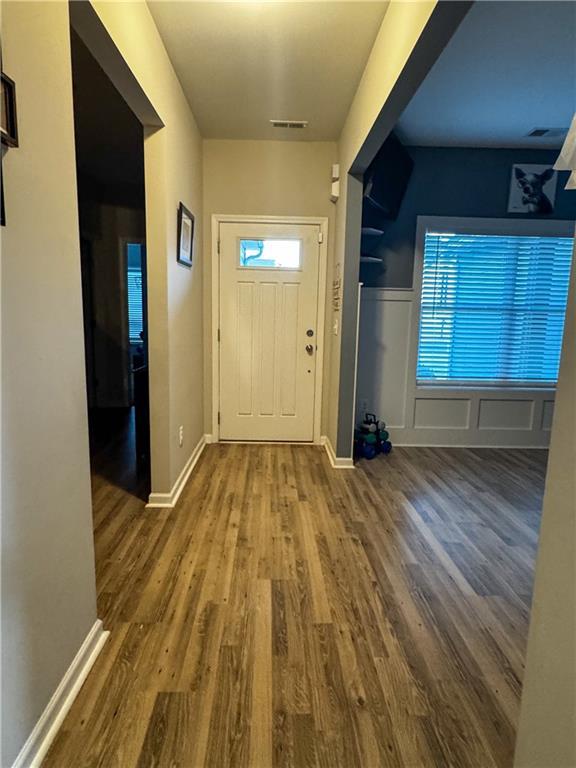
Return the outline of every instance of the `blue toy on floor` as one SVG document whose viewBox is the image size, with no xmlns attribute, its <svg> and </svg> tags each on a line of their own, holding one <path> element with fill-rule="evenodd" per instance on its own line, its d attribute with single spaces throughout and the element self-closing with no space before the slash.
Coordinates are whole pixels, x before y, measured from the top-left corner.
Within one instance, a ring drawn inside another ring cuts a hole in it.
<svg viewBox="0 0 576 768">
<path fill-rule="evenodd" d="M 364 420 L 358 429 L 355 430 L 354 443 L 354 456 L 358 458 L 372 459 L 379 453 L 389 454 L 392 448 L 392 444 L 389 439 L 389 434 L 383 421 L 378 421 L 376 415 L 371 413 L 366 413 Z"/>
</svg>

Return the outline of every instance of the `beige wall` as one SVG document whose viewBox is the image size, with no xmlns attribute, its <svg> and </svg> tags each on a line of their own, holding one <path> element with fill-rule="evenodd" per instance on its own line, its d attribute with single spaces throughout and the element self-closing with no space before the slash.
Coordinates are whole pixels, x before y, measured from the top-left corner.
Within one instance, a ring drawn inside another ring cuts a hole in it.
<svg viewBox="0 0 576 768">
<path fill-rule="evenodd" d="M 514 766 L 518 768 L 574 768 L 576 764 L 576 369 L 576 265 L 573 264 L 570 295 L 568 304 L 560 372 L 557 390 L 536 571 L 519 731 Z"/>
<path fill-rule="evenodd" d="M 336 216 L 335 263 L 340 266 L 343 282 L 343 308 L 339 336 L 331 336 L 329 410 L 327 416 L 327 434 L 339 456 L 349 456 L 351 450 L 350 429 L 339 429 L 340 423 L 347 421 L 351 424 L 353 408 L 353 374 L 348 375 L 345 382 L 341 380 L 341 357 L 344 357 L 342 371 L 352 372 L 355 368 L 357 295 L 359 252 L 361 185 L 356 179 L 346 177 L 381 110 L 390 95 L 434 10 L 437 0 L 409 3 L 393 0 L 388 7 L 339 139 L 338 152 L 341 169 L 341 196 L 338 202 Z"/>
<path fill-rule="evenodd" d="M 420 36 L 437 4 L 437 0 L 426 0 L 406 3 L 401 0 L 392 0 L 388 7 L 351 106 L 339 139 L 339 153 L 343 168 L 349 169 L 355 159 L 374 124 L 384 104 L 390 95 Z"/>
<path fill-rule="evenodd" d="M 328 244 L 329 276 L 331 272 L 334 237 L 335 206 L 330 200 L 331 165 L 337 161 L 336 144 L 329 142 L 299 142 L 204 140 L 204 252 L 206 256 L 205 283 L 205 406 L 205 430 L 211 432 L 211 395 L 212 391 L 211 322 L 211 215 L 216 214 L 230 214 L 264 216 L 309 216 L 328 217 Z M 328 391 L 329 344 L 325 342 L 324 378 L 324 392 Z M 326 300 L 326 339 L 329 339 L 330 329 L 328 322 L 331 310 Z M 324 434 L 328 400 L 324 396 L 322 430 Z"/>
<path fill-rule="evenodd" d="M 19 148 L 9 150 L 3 161 L 7 224 L 1 231 L 2 309 L 2 669 L 2 767 L 11 765 L 97 617 L 96 606 L 83 345 L 78 222 L 75 169 L 68 13 L 68 3 L 4 3 L 2 7 L 2 42 L 3 68 L 17 83 Z"/>
<path fill-rule="evenodd" d="M 3 163 L 8 225 L 2 232 L 2 674 L 3 726 L 2 765 L 11 765 L 95 620 L 96 609 L 85 384 L 68 2 L 3 2 L 2 7 L 3 67 L 17 82 L 20 147 L 9 152 Z M 124 83 L 137 81 L 139 94 L 133 103 L 152 103 L 165 127 L 145 129 L 145 158 L 149 283 L 154 491 L 168 492 L 203 432 L 202 263 L 202 145 L 196 124 L 145 3 L 97 3 L 93 6 L 133 73 L 123 71 Z M 176 263 L 176 214 L 180 199 L 197 215 L 194 267 L 190 270 Z M 184 425 L 184 447 L 178 446 L 178 425 Z M 104 55 L 118 53 L 103 45 Z"/>
<path fill-rule="evenodd" d="M 202 142 L 197 126 L 147 6 L 144 2 L 118 3 L 95 0 L 92 4 L 139 85 L 163 122 L 165 127 L 145 129 L 146 234 L 147 238 L 149 347 L 150 359 L 152 488 L 153 493 L 168 493 L 204 432 L 203 393 L 202 194 Z M 190 269 L 176 262 L 177 211 L 180 200 L 196 216 L 194 267 Z M 178 432 L 180 425 L 184 426 L 184 444 L 179 447 Z"/>
</svg>

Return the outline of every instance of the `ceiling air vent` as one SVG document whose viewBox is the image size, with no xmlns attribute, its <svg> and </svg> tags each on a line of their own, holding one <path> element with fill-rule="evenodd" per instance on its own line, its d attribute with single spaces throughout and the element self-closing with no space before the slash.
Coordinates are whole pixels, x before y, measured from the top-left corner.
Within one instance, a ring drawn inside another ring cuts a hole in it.
<svg viewBox="0 0 576 768">
<path fill-rule="evenodd" d="M 306 128 L 308 125 L 308 120 L 270 120 L 272 127 L 277 128 L 300 129 Z"/>
<path fill-rule="evenodd" d="M 535 128 L 526 135 L 529 137 L 542 137 L 559 138 L 564 137 L 568 130 L 567 128 Z"/>
</svg>

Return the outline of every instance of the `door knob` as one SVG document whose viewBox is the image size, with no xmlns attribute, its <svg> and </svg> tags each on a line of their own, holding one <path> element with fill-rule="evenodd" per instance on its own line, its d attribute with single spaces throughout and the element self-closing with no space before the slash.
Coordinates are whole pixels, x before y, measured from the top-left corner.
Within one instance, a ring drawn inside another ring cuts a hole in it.
<svg viewBox="0 0 576 768">
<path fill-rule="evenodd" d="M 306 352 L 310 355 L 312 355 L 314 350 L 313 345 L 309 344 L 307 344 L 305 348 L 306 348 Z"/>
</svg>

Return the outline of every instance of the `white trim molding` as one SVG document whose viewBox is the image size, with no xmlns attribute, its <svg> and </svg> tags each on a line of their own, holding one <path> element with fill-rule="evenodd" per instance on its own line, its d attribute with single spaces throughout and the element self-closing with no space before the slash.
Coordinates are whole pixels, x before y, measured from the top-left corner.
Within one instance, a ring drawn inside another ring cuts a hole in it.
<svg viewBox="0 0 576 768">
<path fill-rule="evenodd" d="M 61 725 L 105 643 L 110 633 L 103 630 L 102 620 L 96 620 L 37 723 L 22 748 L 11 768 L 38 768 L 41 764 L 51 745 Z"/>
<path fill-rule="evenodd" d="M 320 439 L 320 444 L 324 446 L 331 465 L 334 469 L 355 469 L 353 459 L 348 457 L 337 457 L 331 442 L 328 436 L 322 436 Z"/>
<path fill-rule="evenodd" d="M 145 509 L 166 508 L 174 508 L 191 474 L 207 443 L 213 442 L 211 435 L 202 435 L 198 443 L 193 450 L 189 458 L 169 493 L 151 493 Z"/>
</svg>

